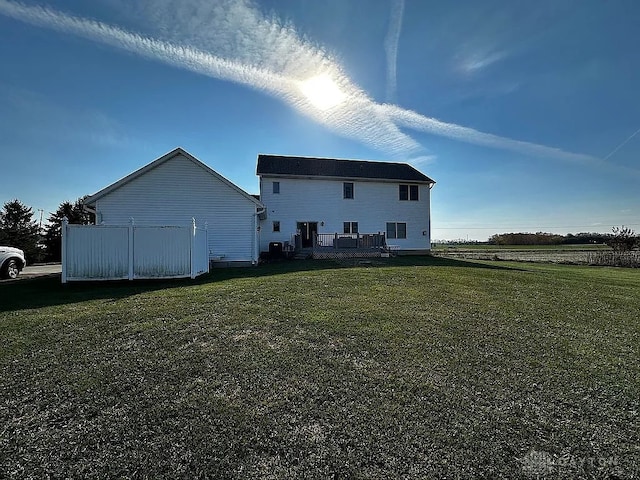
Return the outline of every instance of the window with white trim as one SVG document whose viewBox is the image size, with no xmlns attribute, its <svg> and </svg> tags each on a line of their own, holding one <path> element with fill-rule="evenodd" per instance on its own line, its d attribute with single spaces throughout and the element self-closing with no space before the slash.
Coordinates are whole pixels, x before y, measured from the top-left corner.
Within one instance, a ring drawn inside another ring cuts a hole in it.
<svg viewBox="0 0 640 480">
<path fill-rule="evenodd" d="M 387 222 L 386 225 L 387 239 L 406 239 L 407 233 L 407 224 L 404 222 Z"/>
<path fill-rule="evenodd" d="M 357 234 L 358 232 L 358 222 L 343 222 L 343 233 L 348 234 Z"/>
<path fill-rule="evenodd" d="M 346 199 L 353 199 L 354 197 L 354 183 L 352 182 L 344 182 L 343 185 L 343 198 Z"/>
<path fill-rule="evenodd" d="M 419 201 L 419 185 L 399 184 L 399 200 L 404 201 Z"/>
</svg>

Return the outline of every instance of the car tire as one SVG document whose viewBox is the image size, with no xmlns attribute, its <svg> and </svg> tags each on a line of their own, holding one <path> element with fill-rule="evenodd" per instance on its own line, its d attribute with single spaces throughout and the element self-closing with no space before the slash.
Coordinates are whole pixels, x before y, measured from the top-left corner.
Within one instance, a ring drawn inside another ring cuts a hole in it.
<svg viewBox="0 0 640 480">
<path fill-rule="evenodd" d="M 2 269 L 2 278 L 14 279 L 18 277 L 20 270 L 17 261 L 14 259 L 9 259 L 5 264 Z"/>
</svg>

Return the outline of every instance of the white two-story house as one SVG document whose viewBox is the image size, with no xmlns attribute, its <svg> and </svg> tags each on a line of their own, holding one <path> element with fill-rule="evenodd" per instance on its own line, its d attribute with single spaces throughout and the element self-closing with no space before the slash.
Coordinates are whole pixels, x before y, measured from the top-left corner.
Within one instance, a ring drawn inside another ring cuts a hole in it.
<svg viewBox="0 0 640 480">
<path fill-rule="evenodd" d="M 291 242 L 293 234 L 300 233 L 302 248 L 313 246 L 314 240 L 336 234 L 385 234 L 387 244 L 402 254 L 428 253 L 431 243 L 430 214 L 430 190 L 436 182 L 407 163 L 384 162 L 269 155 L 259 154 L 257 165 L 257 174 L 260 179 L 260 200 L 266 210 L 266 218 L 260 221 L 260 251 L 267 252 L 271 242 Z"/>
</svg>

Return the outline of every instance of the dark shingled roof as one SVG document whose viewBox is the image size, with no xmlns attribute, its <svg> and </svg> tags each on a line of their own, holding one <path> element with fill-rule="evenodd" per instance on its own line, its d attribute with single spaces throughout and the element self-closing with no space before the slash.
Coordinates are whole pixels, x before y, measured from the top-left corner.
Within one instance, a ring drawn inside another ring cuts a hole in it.
<svg viewBox="0 0 640 480">
<path fill-rule="evenodd" d="M 436 182 L 408 164 L 387 162 L 302 157 L 258 154 L 257 175 L 274 175 L 311 177 L 315 176 L 326 177 L 357 178 L 395 180 L 431 183 Z"/>
</svg>

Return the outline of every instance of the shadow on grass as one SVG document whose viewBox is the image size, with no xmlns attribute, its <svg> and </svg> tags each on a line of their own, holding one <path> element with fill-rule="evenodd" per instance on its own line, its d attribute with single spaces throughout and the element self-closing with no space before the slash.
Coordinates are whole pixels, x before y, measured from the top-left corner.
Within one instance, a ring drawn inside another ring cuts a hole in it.
<svg viewBox="0 0 640 480">
<path fill-rule="evenodd" d="M 264 264 L 256 268 L 227 268 L 213 269 L 209 274 L 193 279 L 118 281 L 92 282 L 73 282 L 65 285 L 61 284 L 59 275 L 13 281 L 0 285 L 0 312 L 14 311 L 76 303 L 93 300 L 107 299 L 115 300 L 146 292 L 172 288 L 181 288 L 240 278 L 254 278 L 306 271 L 332 270 L 357 267 L 372 268 L 413 267 L 450 267 L 507 270 L 521 270 L 516 268 L 434 256 L 403 256 L 389 259 L 355 259 L 342 261 L 326 260 L 313 260 L 281 261 Z"/>
</svg>

